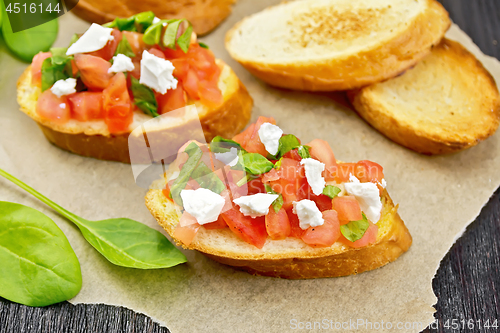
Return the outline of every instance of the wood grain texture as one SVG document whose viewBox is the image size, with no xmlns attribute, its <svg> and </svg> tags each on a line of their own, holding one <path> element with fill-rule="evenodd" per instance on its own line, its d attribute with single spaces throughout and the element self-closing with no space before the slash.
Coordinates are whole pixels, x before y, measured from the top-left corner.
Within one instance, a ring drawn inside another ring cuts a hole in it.
<svg viewBox="0 0 500 333">
<path fill-rule="evenodd" d="M 479 329 L 477 321 L 500 319 L 500 188 L 483 209 L 479 217 L 468 227 L 466 232 L 456 243 L 444 258 L 433 282 L 433 287 L 438 299 L 436 316 L 439 320 L 437 328 L 427 329 L 423 332 L 495 332 L 497 329 Z M 155 323 L 148 317 L 123 308 L 105 305 L 72 305 L 66 302 L 43 308 L 32 308 L 16 304 L 0 298 L 0 333 L 19 333 L 23 332 L 64 333 L 68 332 L 81 333 L 94 332 L 105 333 L 124 332 L 145 333 L 170 332 Z M 474 41 L 484 53 L 500 58 L 500 0 L 441 0 L 453 19 Z M 443 326 L 448 320 L 467 321 L 471 319 L 476 323 L 473 329 L 452 330 Z"/>
</svg>

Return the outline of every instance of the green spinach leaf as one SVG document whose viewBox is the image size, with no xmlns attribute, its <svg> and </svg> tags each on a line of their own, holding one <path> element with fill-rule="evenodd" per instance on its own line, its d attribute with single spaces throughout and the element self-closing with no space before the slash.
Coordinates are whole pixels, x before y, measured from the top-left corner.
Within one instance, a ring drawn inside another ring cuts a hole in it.
<svg viewBox="0 0 500 333">
<path fill-rule="evenodd" d="M 154 269 L 171 267 L 186 262 L 186 258 L 178 249 L 173 246 L 163 234 L 139 222 L 126 218 L 120 218 L 108 219 L 100 221 L 90 221 L 82 218 L 68 211 L 44 196 L 8 173 L 0 168 L 0 175 L 4 177 L 28 192 L 49 206 L 61 215 L 75 224 L 80 230 L 85 239 L 99 252 L 112 263 L 119 266 L 142 269 Z"/>
<path fill-rule="evenodd" d="M 369 226 L 369 223 L 364 213 L 361 215 L 363 216 L 362 220 L 355 221 L 351 221 L 347 224 L 343 225 L 341 225 L 340 229 L 342 234 L 349 240 L 353 242 L 354 242 L 362 238 Z"/>
<path fill-rule="evenodd" d="M 146 114 L 155 117 L 159 116 L 157 109 L 158 109 L 158 104 L 154 93 L 152 89 L 140 83 L 137 79 L 130 75 L 131 81 L 131 88 L 134 99 L 134 102 L 137 106 L 140 109 Z"/>
<path fill-rule="evenodd" d="M 15 302 L 31 306 L 44 306 L 70 299 L 77 295 L 82 285 L 82 278 L 79 262 L 64 234 L 52 220 L 41 212 L 26 206 L 14 203 L 0 201 L 0 296 Z"/>
</svg>

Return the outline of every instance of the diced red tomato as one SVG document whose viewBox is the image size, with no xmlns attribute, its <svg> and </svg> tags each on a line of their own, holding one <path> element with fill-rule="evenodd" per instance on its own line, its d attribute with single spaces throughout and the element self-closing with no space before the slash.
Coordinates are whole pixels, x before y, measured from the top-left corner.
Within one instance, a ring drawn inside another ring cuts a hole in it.
<svg viewBox="0 0 500 333">
<path fill-rule="evenodd" d="M 316 203 L 316 205 L 321 212 L 327 211 L 332 209 L 332 199 L 329 197 L 323 194 L 317 196 L 312 193 L 310 193 L 309 198 Z"/>
<path fill-rule="evenodd" d="M 245 216 L 237 209 L 233 207 L 233 208 L 221 214 L 223 218 L 231 230 L 240 238 L 244 241 L 255 246 L 260 249 L 264 246 L 267 238 L 267 233 L 265 223 L 265 218 L 261 217 L 253 218 Z"/>
<path fill-rule="evenodd" d="M 328 170 L 329 172 L 327 177 L 329 180 L 333 179 L 337 182 L 341 183 L 350 181 L 349 180 L 350 174 L 355 175 L 356 173 L 356 167 L 357 167 L 356 163 L 342 163 L 337 165 L 337 167 Z"/>
<path fill-rule="evenodd" d="M 256 125 L 252 123 L 249 127 L 242 132 L 233 137 L 232 140 L 240 144 L 242 148 L 245 148 L 248 142 L 248 141 L 253 133 L 255 126 Z"/>
<path fill-rule="evenodd" d="M 107 61 L 102 58 L 90 55 L 84 54 L 76 54 L 74 58 L 77 66 L 80 72 L 83 83 L 91 90 L 96 90 L 100 91 L 108 87 L 110 83 L 111 78 L 113 77 L 113 73 L 108 73 L 108 71 L 111 66 L 110 62 Z"/>
<path fill-rule="evenodd" d="M 325 164 L 325 170 L 324 174 L 326 182 L 335 179 L 331 176 L 332 170 L 336 169 L 337 163 L 335 157 L 331 148 L 327 141 L 319 139 L 316 139 L 305 145 L 311 147 L 310 151 L 311 157 L 320 161 Z"/>
<path fill-rule="evenodd" d="M 269 172 L 265 173 L 262 177 L 262 181 L 263 183 L 267 183 L 272 181 L 276 181 L 280 179 L 280 175 L 277 171 L 277 170 L 273 168 Z"/>
<path fill-rule="evenodd" d="M 293 160 L 301 161 L 302 159 L 299 154 L 297 149 L 293 149 L 283 155 L 283 157 L 288 158 L 295 159 Z"/>
<path fill-rule="evenodd" d="M 184 88 L 189 96 L 191 98 L 195 100 L 199 100 L 200 98 L 198 90 L 199 90 L 199 81 L 194 70 L 190 69 L 187 74 L 185 78 L 182 80 Z"/>
<path fill-rule="evenodd" d="M 255 124 L 254 129 L 253 127 L 253 132 L 250 136 L 244 148 L 251 153 L 258 153 L 266 157 L 267 157 L 268 153 L 260 139 L 258 132 L 262 124 L 267 122 L 272 124 L 276 124 L 275 120 L 271 117 L 267 118 L 267 117 L 260 116 Z"/>
<path fill-rule="evenodd" d="M 179 58 L 175 59 L 170 59 L 170 60 L 175 68 L 173 72 L 174 77 L 180 78 L 184 78 L 187 74 L 189 70 L 189 59 L 185 58 Z"/>
<path fill-rule="evenodd" d="M 362 219 L 362 212 L 359 204 L 355 197 L 351 196 L 344 196 L 340 197 L 335 197 L 332 201 L 332 205 L 334 210 L 338 213 L 338 217 L 342 224 L 346 224 L 350 221 L 357 221 Z"/>
<path fill-rule="evenodd" d="M 172 198 L 170 196 L 170 185 L 167 185 L 162 191 L 163 195 L 168 199 L 172 201 Z"/>
<path fill-rule="evenodd" d="M 290 209 L 293 205 L 293 201 L 299 201 L 307 197 L 308 185 L 303 166 L 302 167 L 298 161 L 286 158 L 282 158 L 281 167 L 277 172 L 279 175 L 279 180 L 270 182 L 272 189 L 276 192 L 282 194 L 284 202 L 283 207 L 286 209 Z"/>
<path fill-rule="evenodd" d="M 183 88 L 182 87 L 182 83 L 178 82 L 177 88 L 168 90 L 165 94 L 156 93 L 156 96 L 158 104 L 158 108 L 159 114 L 164 114 L 169 112 L 186 106 L 187 102 L 187 98 Z"/>
<path fill-rule="evenodd" d="M 71 115 L 70 106 L 68 101 L 67 96 L 58 97 L 49 89 L 40 94 L 37 103 L 36 110 L 39 116 L 46 119 L 50 120 L 55 123 L 59 124 L 63 124 L 71 119 Z"/>
<path fill-rule="evenodd" d="M 73 119 L 80 121 L 86 121 L 100 119 L 104 119 L 104 114 L 102 104 L 102 99 L 103 95 L 102 92 L 78 92 L 68 96 L 68 98 L 71 108 L 71 114 Z"/>
<path fill-rule="evenodd" d="M 218 220 L 214 222 L 204 224 L 203 227 L 209 230 L 216 229 L 222 229 L 227 227 L 227 225 L 225 221 L 222 217 L 223 216 L 219 216 Z"/>
<path fill-rule="evenodd" d="M 359 248 L 367 246 L 372 244 L 376 242 L 377 238 L 378 231 L 378 227 L 377 225 L 370 222 L 369 221 L 370 225 L 366 231 L 362 238 L 354 242 L 352 242 L 348 240 L 342 235 L 340 239 L 343 243 L 353 248 Z"/>
<path fill-rule="evenodd" d="M 287 238 L 291 232 L 291 228 L 288 216 L 285 209 L 281 208 L 277 214 L 272 206 L 269 209 L 269 213 L 265 217 L 265 222 L 267 233 L 271 239 L 275 240 L 279 240 Z"/>
<path fill-rule="evenodd" d="M 155 47 L 153 47 L 148 50 L 149 53 L 154 55 L 162 59 L 166 59 L 166 58 L 163 52 L 159 49 Z"/>
<path fill-rule="evenodd" d="M 199 91 L 199 95 L 202 102 L 206 105 L 215 107 L 216 106 L 222 104 L 223 100 L 222 92 L 217 85 L 213 85 L 210 81 L 200 81 L 198 85 Z"/>
<path fill-rule="evenodd" d="M 339 239 L 340 235 L 340 226 L 336 211 L 331 210 L 327 210 L 322 213 L 324 221 L 323 225 L 315 227 L 310 227 L 306 230 L 302 236 L 302 240 L 306 243 L 314 247 L 330 247 Z"/>
<path fill-rule="evenodd" d="M 118 73 L 111 79 L 109 84 L 103 92 L 103 99 L 104 119 L 109 128 L 110 133 L 119 133 L 128 131 L 129 126 L 133 120 L 133 110 L 132 112 L 130 97 L 127 89 L 127 85 L 125 75 L 122 73 Z"/>
<path fill-rule="evenodd" d="M 292 209 L 288 209 L 286 210 L 290 225 L 291 228 L 290 237 L 293 237 L 301 239 L 303 234 L 304 234 L 305 230 L 301 229 L 300 226 L 299 220 L 297 215 L 293 213 Z"/>
<path fill-rule="evenodd" d="M 182 215 L 180 220 L 174 231 L 174 235 L 173 236 L 185 245 L 188 246 L 191 244 L 198 231 L 200 227 L 196 220 L 193 216 L 186 212 L 185 211 Z"/>
<path fill-rule="evenodd" d="M 140 57 L 145 49 L 146 49 L 146 45 L 143 40 L 143 34 L 136 32 L 122 31 L 123 37 L 126 37 L 131 47 L 133 52 L 135 53 L 136 57 Z"/>
<path fill-rule="evenodd" d="M 174 51 L 174 49 L 166 48 L 163 51 L 167 59 L 171 59 L 182 58 L 187 57 L 187 54 L 183 52 L 180 48 L 177 47 Z"/>
<path fill-rule="evenodd" d="M 101 49 L 96 51 L 87 53 L 89 55 L 99 57 L 107 61 L 108 61 L 114 56 L 116 49 L 122 38 L 122 32 L 117 29 L 113 29 L 112 35 L 115 39 L 108 41 L 106 45 Z"/>
<path fill-rule="evenodd" d="M 377 183 L 381 182 L 384 177 L 383 170 L 382 166 L 374 162 L 366 160 L 362 160 L 357 163 L 356 173 L 356 177 L 362 182 L 372 182 Z"/>
<path fill-rule="evenodd" d="M 49 52 L 40 52 L 34 56 L 33 59 L 31 66 L 32 82 L 32 84 L 41 87 L 41 68 L 43 63 L 45 59 L 49 58 L 53 55 Z"/>
<path fill-rule="evenodd" d="M 256 179 L 254 179 L 247 183 L 247 195 L 250 195 L 260 193 L 266 193 L 265 187 L 260 178 Z"/>
</svg>

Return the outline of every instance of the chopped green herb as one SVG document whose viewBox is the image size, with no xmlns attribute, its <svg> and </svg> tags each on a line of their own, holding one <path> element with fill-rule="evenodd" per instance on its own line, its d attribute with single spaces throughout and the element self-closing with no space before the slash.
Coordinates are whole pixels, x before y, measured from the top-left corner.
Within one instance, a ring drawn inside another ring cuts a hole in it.
<svg viewBox="0 0 500 333">
<path fill-rule="evenodd" d="M 128 57 L 131 58 L 135 57 L 136 55 L 133 51 L 131 46 L 128 40 L 125 36 L 123 36 L 117 47 L 114 55 L 116 56 L 118 54 L 123 54 Z"/>
<path fill-rule="evenodd" d="M 204 44 L 206 43 L 198 42 L 199 46 L 206 49 L 209 49 L 208 45 Z"/>
<path fill-rule="evenodd" d="M 335 186 L 331 185 L 326 185 L 324 189 L 323 190 L 323 194 L 327 196 L 331 199 L 335 198 L 341 191 L 341 189 Z"/>
<path fill-rule="evenodd" d="M 215 193 L 219 194 L 226 188 L 224 184 L 214 172 L 202 162 L 192 171 L 191 178 L 195 180 L 202 188 L 208 189 Z"/>
<path fill-rule="evenodd" d="M 241 155 L 238 161 L 239 163 L 241 159 L 241 163 L 247 172 L 252 175 L 256 175 L 263 174 L 269 171 L 274 167 L 273 163 L 263 156 L 257 153 L 247 153 Z"/>
<path fill-rule="evenodd" d="M 232 147 L 236 148 L 239 150 L 243 150 L 243 149 L 240 144 L 232 140 L 228 139 L 226 139 L 220 136 L 215 136 L 212 140 L 210 144 L 210 150 L 215 153 L 222 153 L 230 151 L 231 146 Z"/>
<path fill-rule="evenodd" d="M 178 205 L 182 206 L 182 200 L 180 196 L 180 192 L 184 189 L 191 176 L 191 175 L 199 163 L 201 158 L 203 154 L 202 150 L 193 142 L 184 150 L 190 156 L 180 171 L 179 175 L 176 179 L 172 185 L 170 189 L 170 193 L 172 198 Z"/>
<path fill-rule="evenodd" d="M 279 140 L 279 146 L 278 150 L 277 157 L 281 157 L 293 149 L 294 149 L 300 145 L 300 143 L 296 136 L 292 134 L 282 136 Z"/>
<path fill-rule="evenodd" d="M 342 234 L 350 241 L 354 242 L 362 238 L 369 226 L 369 223 L 364 213 L 361 215 L 363 216 L 362 220 L 355 221 L 351 221 L 347 224 L 343 225 L 341 225 L 340 229 Z"/>
<path fill-rule="evenodd" d="M 302 145 L 297 148 L 298 149 L 298 153 L 300 157 L 304 159 L 307 158 L 311 158 L 310 151 L 310 147 L 308 146 L 304 146 Z"/>
<path fill-rule="evenodd" d="M 131 81 L 131 88 L 134 99 L 134 102 L 137 106 L 140 109 L 146 114 L 155 117 L 159 116 L 158 111 L 157 113 L 158 106 L 155 95 L 152 89 L 140 83 L 137 79 L 130 75 Z"/>
<path fill-rule="evenodd" d="M 177 40 L 177 44 L 185 54 L 188 50 L 190 44 L 193 28 L 190 24 L 190 26 L 188 26 L 184 32 Z"/>
</svg>

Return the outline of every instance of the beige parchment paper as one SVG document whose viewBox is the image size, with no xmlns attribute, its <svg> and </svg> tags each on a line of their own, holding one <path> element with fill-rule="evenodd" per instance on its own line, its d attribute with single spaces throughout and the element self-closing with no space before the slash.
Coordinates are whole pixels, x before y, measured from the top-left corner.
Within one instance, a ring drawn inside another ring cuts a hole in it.
<svg viewBox="0 0 500 333">
<path fill-rule="evenodd" d="M 88 245 L 75 227 L 42 204 L 5 180 L 0 179 L 0 199 L 25 204 L 40 210 L 51 217 L 66 234 L 81 263 L 84 287 L 72 303 L 101 303 L 123 306 L 148 315 L 174 332 L 271 332 L 308 331 L 299 329 L 315 322 L 323 323 L 323 330 L 339 330 L 343 322 L 345 331 L 367 332 L 371 326 L 352 326 L 348 322 L 370 321 L 375 329 L 377 323 L 406 324 L 405 332 L 417 332 L 432 322 L 436 300 L 431 283 L 440 262 L 456 238 L 476 216 L 500 183 L 500 133 L 471 149 L 451 156 L 429 157 L 420 155 L 394 144 L 369 126 L 353 112 L 335 101 L 335 95 L 294 92 L 271 88 L 256 79 L 229 57 L 223 45 L 224 33 L 238 20 L 269 5 L 269 1 L 242 0 L 236 4 L 232 15 L 203 41 L 209 44 L 214 53 L 232 66 L 255 100 L 253 121 L 260 115 L 272 115 L 285 133 L 293 133 L 306 142 L 316 137 L 328 140 L 338 158 L 345 161 L 373 160 L 384 166 L 388 189 L 413 237 L 413 244 L 409 251 L 393 263 L 373 271 L 350 277 L 293 281 L 253 276 L 216 263 L 193 251 L 184 251 L 189 263 L 170 269 L 146 270 L 127 269 L 112 265 Z M 71 211 L 88 219 L 101 219 L 120 216 L 135 219 L 160 230 L 144 204 L 145 190 L 135 185 L 130 166 L 72 155 L 49 144 L 33 121 L 18 110 L 15 82 L 27 65 L 1 51 L 0 96 L 0 166 L 21 179 Z M 475 54 L 500 82 L 500 63 L 495 59 L 484 56 L 463 32 L 454 25 L 447 36 L 461 42 Z M 60 18 L 60 35 L 56 45 L 65 46 L 74 32 L 83 32 L 89 25 L 70 14 Z"/>
</svg>

